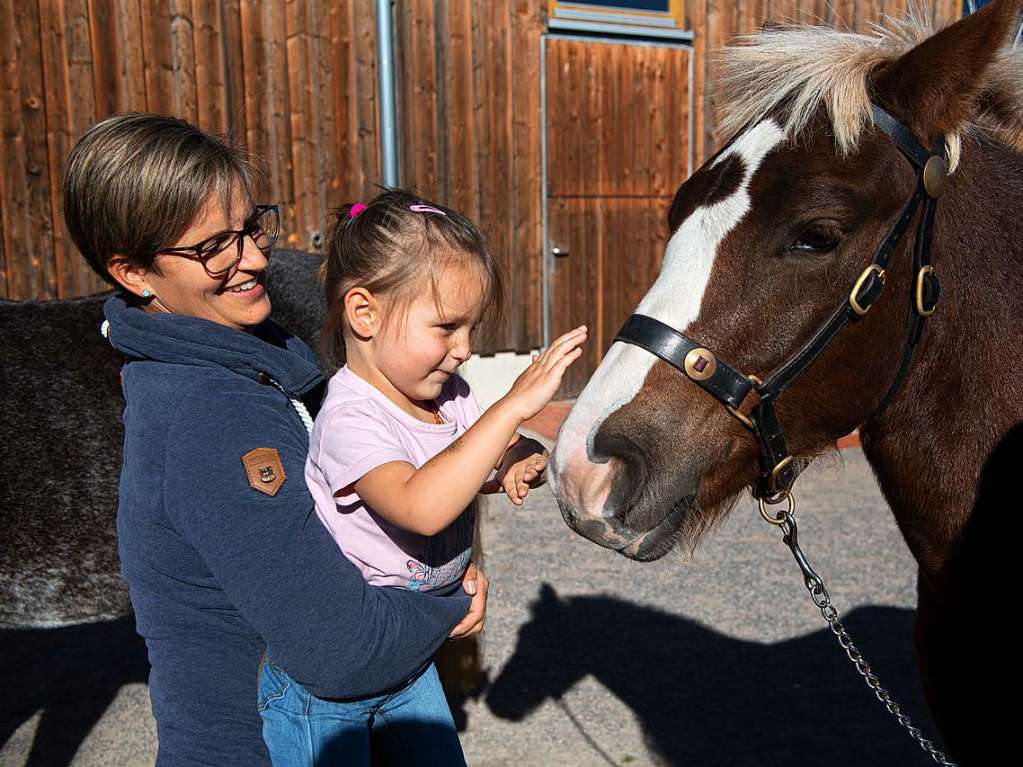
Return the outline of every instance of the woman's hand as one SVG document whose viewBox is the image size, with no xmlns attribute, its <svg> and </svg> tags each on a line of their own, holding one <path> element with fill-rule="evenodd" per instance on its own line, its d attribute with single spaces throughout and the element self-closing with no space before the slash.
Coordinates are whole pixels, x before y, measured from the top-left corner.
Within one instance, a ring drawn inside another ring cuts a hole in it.
<svg viewBox="0 0 1023 767">
<path fill-rule="evenodd" d="M 487 596 L 489 584 L 486 575 L 478 569 L 474 562 L 470 562 L 462 581 L 463 588 L 472 598 L 467 614 L 451 631 L 449 635 L 449 639 L 461 639 L 479 634 L 484 627 Z"/>
<path fill-rule="evenodd" d="M 541 355 L 534 355 L 532 364 L 517 378 L 507 395 L 502 399 L 505 404 L 512 407 L 521 420 L 526 420 L 536 415 L 552 399 L 560 385 L 564 373 L 568 366 L 582 355 L 581 345 L 587 338 L 587 326 L 581 326 L 559 337 Z"/>
</svg>

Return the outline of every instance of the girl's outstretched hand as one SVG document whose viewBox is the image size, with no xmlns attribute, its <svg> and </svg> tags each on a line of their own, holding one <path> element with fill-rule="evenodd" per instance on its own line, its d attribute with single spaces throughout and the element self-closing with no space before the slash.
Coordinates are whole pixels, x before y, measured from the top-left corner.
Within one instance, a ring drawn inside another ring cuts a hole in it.
<svg viewBox="0 0 1023 767">
<path fill-rule="evenodd" d="M 545 483 L 544 472 L 548 463 L 548 455 L 542 444 L 530 438 L 520 436 L 506 451 L 494 477 L 483 484 L 480 492 L 486 494 L 504 492 L 515 505 L 521 505 L 531 489 Z"/>
<path fill-rule="evenodd" d="M 500 480 L 504 491 L 514 505 L 521 505 L 535 482 L 541 478 L 548 462 L 546 455 L 535 453 L 510 467 L 507 473 Z"/>
<path fill-rule="evenodd" d="M 549 403 L 558 390 L 564 373 L 568 366 L 582 355 L 581 346 L 587 338 L 587 326 L 580 326 L 556 339 L 541 355 L 534 355 L 533 362 L 517 379 L 503 399 L 508 405 L 514 407 L 520 420 L 526 420 L 534 416 Z"/>
</svg>

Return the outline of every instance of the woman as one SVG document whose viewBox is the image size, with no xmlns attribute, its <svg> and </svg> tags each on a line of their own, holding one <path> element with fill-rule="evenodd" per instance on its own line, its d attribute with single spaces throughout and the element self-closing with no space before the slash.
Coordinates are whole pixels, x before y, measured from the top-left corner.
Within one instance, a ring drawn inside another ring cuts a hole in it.
<svg viewBox="0 0 1023 767">
<path fill-rule="evenodd" d="M 257 175 L 244 152 L 180 120 L 144 114 L 125 114 L 106 119 L 89 130 L 72 150 L 64 176 L 65 217 L 69 232 L 92 269 L 122 291 L 105 305 L 110 342 L 129 357 L 123 370 L 125 443 L 117 523 L 122 569 L 151 662 L 150 692 L 158 728 L 160 765 L 253 765 L 267 763 L 257 708 L 257 677 L 268 646 L 276 663 L 314 695 L 331 698 L 354 697 L 401 685 L 426 663 L 445 637 L 471 636 L 483 627 L 487 578 L 472 567 L 462 583 L 467 594 L 445 598 L 367 586 L 318 521 L 303 479 L 310 409 L 315 411 L 322 381 L 313 353 L 300 341 L 269 321 L 270 303 L 265 290 L 266 265 L 278 231 L 277 207 L 253 205 Z"/>
</svg>

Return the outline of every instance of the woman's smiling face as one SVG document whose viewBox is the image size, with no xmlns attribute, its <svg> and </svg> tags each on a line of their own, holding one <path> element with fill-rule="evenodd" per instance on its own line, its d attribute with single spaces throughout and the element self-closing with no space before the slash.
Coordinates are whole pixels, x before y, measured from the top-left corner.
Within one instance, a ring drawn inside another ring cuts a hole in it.
<svg viewBox="0 0 1023 767">
<path fill-rule="evenodd" d="M 243 255 L 237 265 L 223 277 L 210 277 L 199 261 L 172 254 L 158 255 L 154 262 L 160 272 L 148 271 L 145 276 L 148 288 L 155 296 L 159 307 L 176 314 L 202 318 L 238 330 L 244 330 L 259 324 L 269 317 L 271 306 L 265 287 L 268 254 L 264 254 L 249 236 L 242 237 Z M 230 209 L 225 209 L 218 194 L 211 195 L 197 218 L 182 236 L 167 247 L 176 248 L 192 246 L 225 231 L 241 230 L 255 211 L 251 200 L 239 190 L 231 198 Z M 229 244 L 230 253 L 236 254 L 237 243 Z"/>
</svg>

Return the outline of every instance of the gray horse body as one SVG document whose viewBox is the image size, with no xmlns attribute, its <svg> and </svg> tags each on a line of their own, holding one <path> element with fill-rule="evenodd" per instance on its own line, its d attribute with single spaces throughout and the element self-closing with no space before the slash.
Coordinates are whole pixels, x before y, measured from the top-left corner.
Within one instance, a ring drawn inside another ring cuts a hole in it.
<svg viewBox="0 0 1023 767">
<path fill-rule="evenodd" d="M 0 486 L 0 523 L 7 539 L 0 549 L 0 628 L 46 628 L 113 619 L 130 614 L 130 603 L 119 572 L 115 525 L 118 480 L 122 458 L 122 397 L 119 372 L 125 358 L 101 336 L 102 307 L 108 295 L 42 302 L 0 302 L 0 331 L 4 340 L 0 426 L 5 445 Z M 315 348 L 324 310 L 316 276 L 320 259 L 299 251 L 277 251 L 271 261 L 269 284 L 274 320 Z"/>
</svg>

